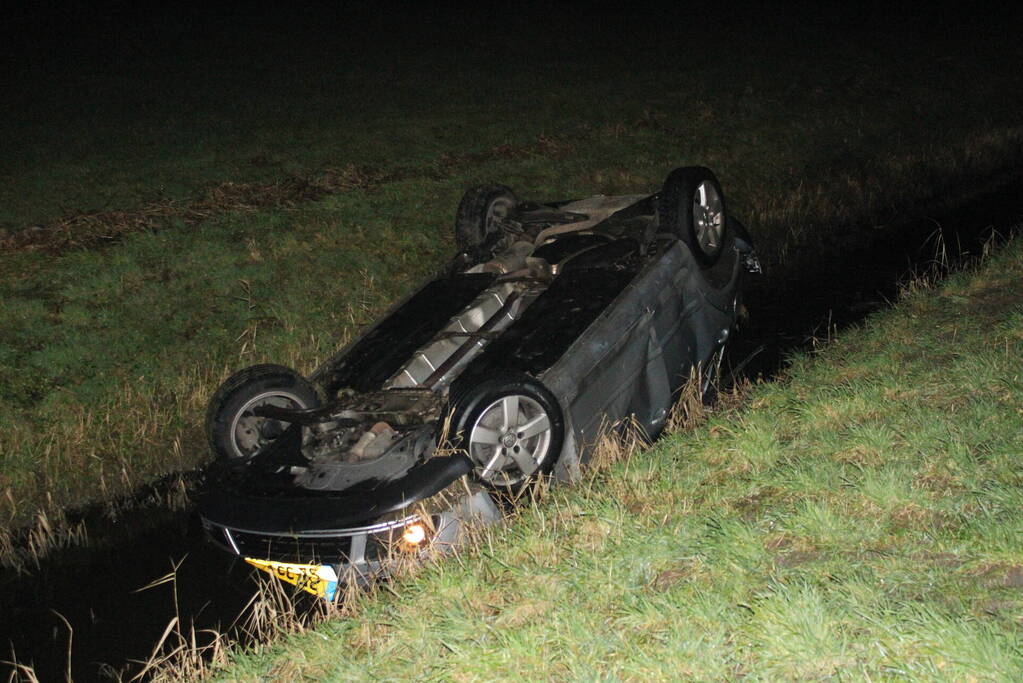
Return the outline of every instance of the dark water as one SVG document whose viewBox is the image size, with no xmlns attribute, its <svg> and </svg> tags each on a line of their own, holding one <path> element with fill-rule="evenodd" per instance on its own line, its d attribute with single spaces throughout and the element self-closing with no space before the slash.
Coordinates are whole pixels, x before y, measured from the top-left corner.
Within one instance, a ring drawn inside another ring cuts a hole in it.
<svg viewBox="0 0 1023 683">
<path fill-rule="evenodd" d="M 80 549 L 57 554 L 26 575 L 0 571 L 0 643 L 11 643 L 1 657 L 33 665 L 40 680 L 63 680 L 68 660 L 69 623 L 72 629 L 71 671 L 75 680 L 102 680 L 139 671 L 131 660 L 145 660 L 172 617 L 201 629 L 227 630 L 256 588 L 249 568 L 204 542 L 194 513 L 149 505 L 124 514 L 118 523 L 103 522 L 90 536 L 126 539 L 99 550 Z M 751 316 L 730 348 L 729 364 L 747 376 L 770 378 L 783 367 L 786 356 L 855 323 L 896 298 L 900 281 L 912 270 L 928 269 L 933 263 L 939 233 L 952 263 L 979 252 L 996 227 L 1004 234 L 1023 217 L 1020 185 L 1016 183 L 939 217 L 884 227 L 848 228 L 827 252 L 771 269 L 751 282 L 745 299 Z M 176 581 L 140 592 L 136 591 L 170 572 L 176 566 Z M 146 531 L 131 533 L 141 519 Z"/>
<path fill-rule="evenodd" d="M 957 208 L 911 221 L 882 226 L 849 227 L 826 249 L 792 263 L 769 268 L 762 276 L 754 276 L 743 297 L 750 315 L 730 346 L 727 362 L 745 377 L 770 379 L 784 366 L 786 358 L 795 352 L 812 348 L 815 341 L 822 341 L 896 301 L 901 287 L 914 273 L 942 276 L 982 254 L 986 244 L 995 244 L 1010 237 L 1023 217 L 1023 182 L 1018 179 Z"/>
<path fill-rule="evenodd" d="M 60 552 L 29 573 L 19 575 L 7 570 L 0 575 L 0 611 L 4 615 L 0 628 L 0 642 L 10 643 L 0 658 L 10 660 L 13 654 L 21 664 L 32 664 L 41 681 L 64 679 L 71 635 L 71 671 L 75 681 L 112 680 L 140 669 L 128 660 L 145 660 L 173 617 L 179 616 L 186 627 L 227 629 L 256 590 L 250 568 L 204 542 L 198 521 L 191 512 L 142 507 L 131 513 L 145 517 L 146 532 L 130 535 L 130 539 L 96 551 L 84 549 Z M 173 571 L 176 581 L 136 592 Z M 91 538 L 120 533 L 108 523 L 98 525 L 107 529 L 92 532 Z M 130 515 L 117 525 L 136 526 Z"/>
</svg>

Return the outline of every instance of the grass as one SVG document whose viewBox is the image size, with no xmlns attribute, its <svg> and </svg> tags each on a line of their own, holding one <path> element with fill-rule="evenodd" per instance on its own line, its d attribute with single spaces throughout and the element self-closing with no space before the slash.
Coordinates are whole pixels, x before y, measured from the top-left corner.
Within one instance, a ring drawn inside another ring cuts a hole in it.
<svg viewBox="0 0 1023 683">
<path fill-rule="evenodd" d="M 518 16 L 495 33 L 483 13 L 411 29 L 368 16 L 364 37 L 284 23 L 255 48 L 231 49 L 268 17 L 255 13 L 229 21 L 215 51 L 196 37 L 163 52 L 161 42 L 188 22 L 170 16 L 166 35 L 133 33 L 114 49 L 101 35 L 81 37 L 86 55 L 77 71 L 45 58 L 13 74 L 18 101 L 2 115 L 5 156 L 0 187 L 0 300 L 0 519 L 5 533 L 66 507 L 115 498 L 169 472 L 193 468 L 207 457 L 200 424 L 205 402 L 220 380 L 242 365 L 272 360 L 309 370 L 441 263 L 450 250 L 451 215 L 466 186 L 499 180 L 536 199 L 656 189 L 671 167 L 699 163 L 718 170 L 734 213 L 750 224 L 776 277 L 825 252 L 855 225 L 873 225 L 963 200 L 1014 174 L 1023 155 L 1017 44 L 974 39 L 996 24 L 960 25 L 953 33 L 917 20 L 834 32 L 847 16 L 814 23 L 731 15 L 713 31 L 663 35 L 643 23 L 623 23 L 558 37 L 550 51 L 536 48 L 555 31 Z M 406 51 L 381 49 L 372 28 L 407 31 Z M 115 68 L 97 57 L 108 49 L 135 51 Z M 966 62 L 947 58 L 960 47 L 971 55 Z"/>
<path fill-rule="evenodd" d="M 745 396 L 709 414 L 700 428 L 670 433 L 649 450 L 626 457 L 620 445 L 580 487 L 556 490 L 507 525 L 485 531 L 476 546 L 349 605 L 357 617 L 327 622 L 261 651 L 236 654 L 219 679 L 412 680 L 776 680 L 839 678 L 874 680 L 1018 680 L 1023 673 L 1023 556 L 1017 543 L 1023 528 L 1020 457 L 1023 440 L 1023 296 L 1016 285 L 1023 276 L 1023 242 L 1016 240 L 982 267 L 956 275 L 939 288 L 916 283 L 899 303 L 811 354 L 798 356 L 783 380 L 754 387 Z"/>
</svg>

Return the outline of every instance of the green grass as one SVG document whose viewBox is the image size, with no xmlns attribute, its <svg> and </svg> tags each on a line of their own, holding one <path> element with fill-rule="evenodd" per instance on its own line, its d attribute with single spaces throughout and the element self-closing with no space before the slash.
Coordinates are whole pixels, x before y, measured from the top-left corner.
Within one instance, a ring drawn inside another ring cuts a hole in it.
<svg viewBox="0 0 1023 683">
<path fill-rule="evenodd" d="M 16 295 L 6 299 L 2 372 L 7 408 L 0 417 L 0 450 L 4 455 L 0 481 L 20 498 L 34 488 L 68 503 L 88 501 L 96 484 L 114 493 L 157 472 L 191 467 L 202 458 L 201 415 L 208 394 L 230 369 L 269 357 L 308 369 L 429 270 L 442 257 L 437 243 L 407 214 L 374 210 L 380 199 L 347 196 L 302 211 L 227 217 L 201 225 L 198 234 L 172 230 L 137 235 L 115 249 L 70 252 L 61 258 L 66 278 L 26 281 L 23 270 L 6 281 Z"/>
<path fill-rule="evenodd" d="M 237 654 L 223 680 L 730 680 L 854 679 L 859 680 L 1019 680 L 1023 673 L 1023 558 L 1018 541 L 1023 530 L 1023 292 L 1023 242 L 1017 240 L 978 270 L 954 276 L 938 289 L 914 286 L 896 308 L 880 313 L 811 355 L 797 357 L 784 380 L 754 387 L 741 403 L 716 411 L 698 429 L 666 435 L 651 449 L 597 472 L 584 486 L 561 489 L 505 526 L 487 531 L 477 546 L 355 602 L 351 618 L 332 621 L 257 653 Z"/>
<path fill-rule="evenodd" d="M 866 180 L 912 154 L 929 155 L 964 140 L 1019 127 L 1017 47 L 977 35 L 998 27 L 960 23 L 954 31 L 928 30 L 916 16 L 906 26 L 893 20 L 865 31 L 843 23 L 841 27 L 733 16 L 734 23 L 692 33 L 619 23 L 572 34 L 509 18 L 508 33 L 526 23 L 536 42 L 489 33 L 465 40 L 492 22 L 481 16 L 455 31 L 426 26 L 409 38 L 405 54 L 382 48 L 370 32 L 340 36 L 325 30 L 302 42 L 281 25 L 258 49 L 186 53 L 149 51 L 117 67 L 84 62 L 76 72 L 41 60 L 13 76 L 22 87 L 2 118 L 5 148 L 0 189 L 0 227 L 46 223 L 67 211 L 128 207 L 164 197 L 183 199 L 219 181 L 262 181 L 356 163 L 382 167 L 429 167 L 441 157 L 534 140 L 540 134 L 581 138 L 587 148 L 576 148 L 557 168 L 542 164 L 551 189 L 589 192 L 614 186 L 613 174 L 627 171 L 625 190 L 637 179 L 660 180 L 664 167 L 701 158 L 721 169 L 728 186 L 746 193 L 851 177 Z M 248 29 L 250 25 L 223 27 L 225 43 Z M 511 178 L 537 183 L 536 173 L 520 171 Z M 608 177 L 604 187 L 572 172 Z"/>
<path fill-rule="evenodd" d="M 708 34 L 636 33 L 636 27 L 610 23 L 595 32 L 557 34 L 552 23 L 532 42 L 510 37 L 537 28 L 515 17 L 497 37 L 482 13 L 449 32 L 434 28 L 409 41 L 406 52 L 367 48 L 370 38 L 343 33 L 301 44 L 283 28 L 269 33 L 258 49 L 201 51 L 185 61 L 146 42 L 137 58 L 101 68 L 89 62 L 73 74 L 36 65 L 11 77 L 23 80 L 15 104 L 0 115 L 5 154 L 0 172 L 0 223 L 11 237 L 26 225 L 79 226 L 69 216 L 97 210 L 87 250 L 73 243 L 0 253 L 0 518 L 6 528 L 21 526 L 39 512 L 114 497 L 169 471 L 192 468 L 208 457 L 200 426 L 205 402 L 221 378 L 243 365 L 271 360 L 309 369 L 437 266 L 451 249 L 451 218 L 463 189 L 478 182 L 504 182 L 531 199 L 656 190 L 669 170 L 683 164 L 705 164 L 718 170 L 733 212 L 750 225 L 773 278 L 818 255 L 851 226 L 877 224 L 969 198 L 991 181 L 1015 174 L 1023 157 L 1019 42 L 978 41 L 976 26 L 945 33 L 896 23 L 867 31 L 833 32 L 804 21 L 760 31 L 757 18 L 737 17 Z M 334 192 L 316 202 L 269 202 L 253 209 L 208 201 L 225 181 L 261 187 L 298 176 Z M 367 182 L 330 185 L 338 173 L 356 174 Z M 199 204 L 208 212 L 203 219 L 188 212 Z M 537 47 L 556 33 L 557 47 Z"/>
</svg>

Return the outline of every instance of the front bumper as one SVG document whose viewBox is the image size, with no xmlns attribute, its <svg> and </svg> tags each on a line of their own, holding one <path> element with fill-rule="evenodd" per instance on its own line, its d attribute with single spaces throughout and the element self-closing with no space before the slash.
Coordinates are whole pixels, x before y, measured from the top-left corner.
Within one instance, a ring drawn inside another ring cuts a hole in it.
<svg viewBox="0 0 1023 683">
<path fill-rule="evenodd" d="M 403 559 L 418 559 L 425 554 L 445 554 L 461 544 L 468 526 L 492 524 L 502 518 L 497 502 L 485 491 L 481 490 L 453 500 L 450 506 L 424 518 L 419 513 L 399 514 L 393 519 L 340 529 L 290 532 L 271 532 L 240 528 L 203 519 L 203 524 L 209 538 L 217 545 L 257 567 L 321 597 L 332 599 L 337 584 L 366 582 L 387 575 Z M 419 527 L 423 537 L 420 542 L 408 542 L 406 534 L 414 526 Z"/>
</svg>

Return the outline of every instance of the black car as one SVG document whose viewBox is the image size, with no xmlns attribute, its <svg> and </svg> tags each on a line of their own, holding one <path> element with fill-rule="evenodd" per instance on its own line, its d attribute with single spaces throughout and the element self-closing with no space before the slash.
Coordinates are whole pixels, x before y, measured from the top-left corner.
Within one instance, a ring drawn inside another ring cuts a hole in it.
<svg viewBox="0 0 1023 683">
<path fill-rule="evenodd" d="M 464 194 L 454 224 L 458 252 L 451 262 L 306 379 L 282 365 L 259 365 L 241 371 L 224 382 L 210 403 L 205 427 L 216 458 L 198 501 L 208 535 L 226 550 L 328 599 L 344 576 L 370 576 L 385 570 L 396 549 L 419 550 L 456 543 L 467 519 L 499 519 L 501 500 L 543 474 L 567 481 L 576 478 L 602 425 L 631 417 L 653 438 L 664 425 L 677 393 L 695 367 L 700 367 L 705 388 L 735 324 L 744 277 L 759 270 L 751 239 L 740 223 L 726 215 L 723 192 L 712 171 L 688 166 L 669 173 L 660 192 L 541 203 L 521 201 L 505 186 L 476 187 Z"/>
</svg>

